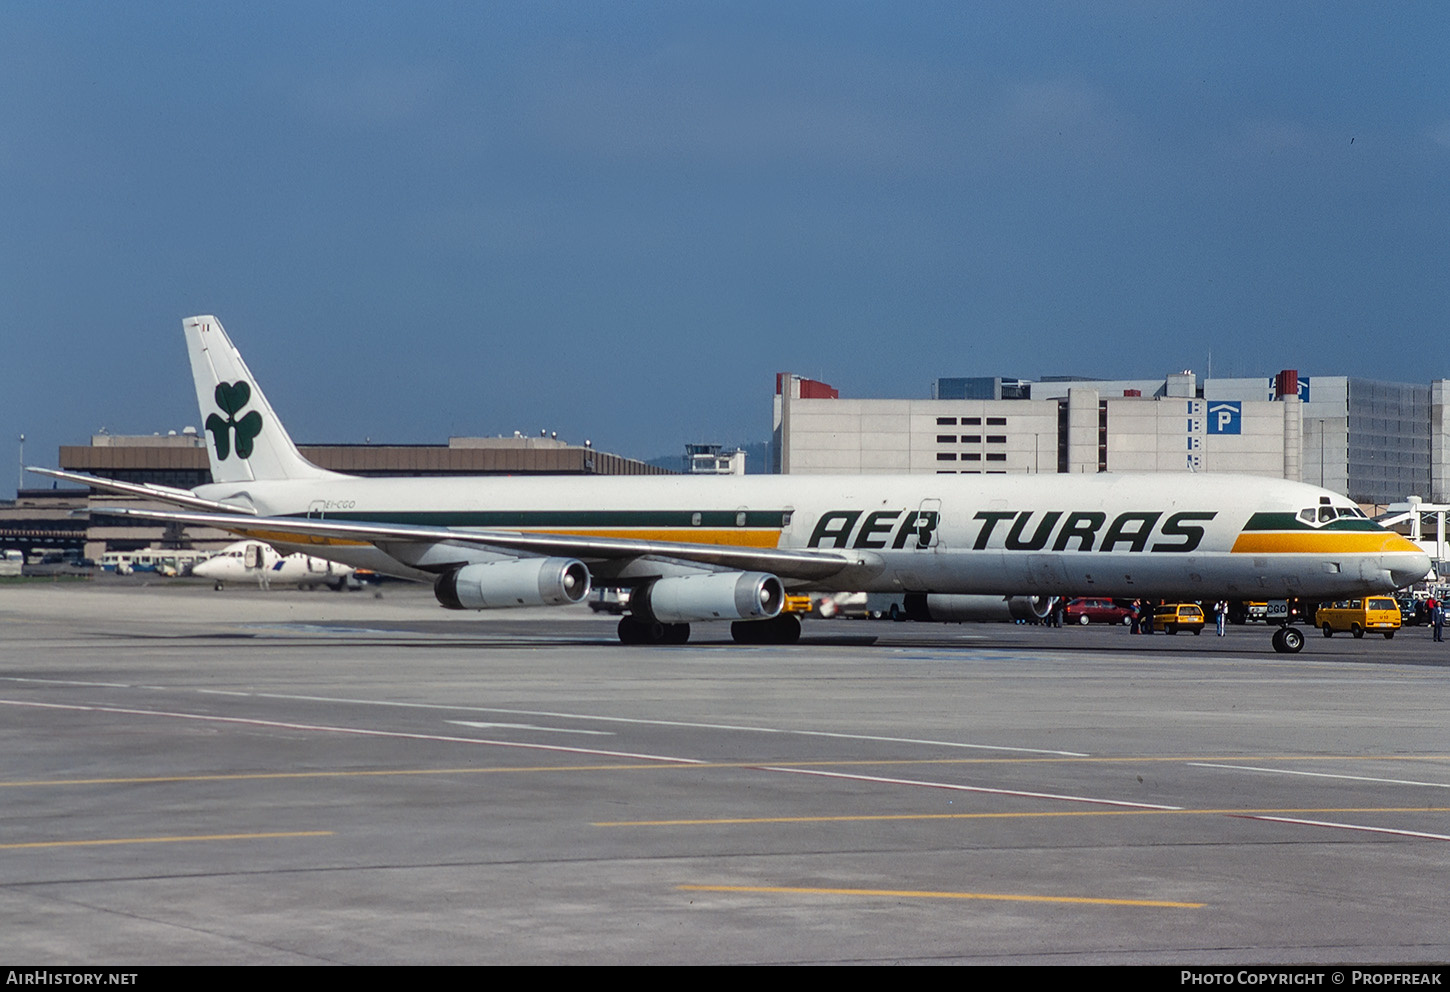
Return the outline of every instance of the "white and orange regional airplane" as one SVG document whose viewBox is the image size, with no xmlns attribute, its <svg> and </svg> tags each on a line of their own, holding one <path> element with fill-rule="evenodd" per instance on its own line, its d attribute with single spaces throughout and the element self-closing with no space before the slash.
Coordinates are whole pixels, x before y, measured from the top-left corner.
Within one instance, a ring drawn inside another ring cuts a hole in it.
<svg viewBox="0 0 1450 992">
<path fill-rule="evenodd" d="M 579 603 L 593 586 L 630 588 L 629 612 L 618 625 L 624 643 L 683 643 L 693 622 L 730 621 L 736 642 L 789 644 L 800 636 L 799 620 L 780 611 L 786 590 L 900 592 L 920 617 L 946 620 L 1043 613 L 1048 597 L 1063 595 L 1208 600 L 1333 599 L 1394 590 L 1423 578 L 1431 562 L 1417 546 L 1377 525 L 1344 496 L 1295 482 L 1223 475 L 982 475 L 513 478 L 361 478 L 322 469 L 303 459 L 216 317 L 196 316 L 183 323 L 215 481 L 194 490 L 122 482 L 45 468 L 41 474 L 179 505 L 180 511 L 113 511 L 221 529 L 362 569 L 433 581 L 439 603 L 455 610 Z M 1274 633 L 1275 650 L 1294 653 L 1303 647 L 1303 633 L 1286 625 Z"/>
</svg>

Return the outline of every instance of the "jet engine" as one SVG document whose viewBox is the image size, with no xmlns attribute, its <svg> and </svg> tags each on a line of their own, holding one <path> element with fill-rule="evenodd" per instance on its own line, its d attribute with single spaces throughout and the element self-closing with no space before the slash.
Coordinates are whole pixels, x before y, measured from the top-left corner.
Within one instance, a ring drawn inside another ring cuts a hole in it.
<svg viewBox="0 0 1450 992">
<path fill-rule="evenodd" d="M 779 579 L 771 574 L 759 572 L 727 572 L 690 576 L 661 578 L 635 589 L 630 598 L 630 611 L 638 618 L 667 624 L 714 620 L 751 620 L 772 618 L 779 614 L 784 602 L 784 589 Z"/>
<path fill-rule="evenodd" d="M 524 559 L 467 565 L 439 576 L 435 583 L 435 595 L 442 606 L 451 609 L 481 609 L 550 605 L 566 605 L 583 601 L 589 593 L 591 582 L 589 570 L 582 562 L 572 558 L 553 557 Z"/>
<path fill-rule="evenodd" d="M 904 596 L 904 604 L 907 620 L 936 622 L 991 621 L 1006 622 L 1047 618 L 1051 610 L 1052 597 L 1040 597 L 909 593 Z"/>
</svg>

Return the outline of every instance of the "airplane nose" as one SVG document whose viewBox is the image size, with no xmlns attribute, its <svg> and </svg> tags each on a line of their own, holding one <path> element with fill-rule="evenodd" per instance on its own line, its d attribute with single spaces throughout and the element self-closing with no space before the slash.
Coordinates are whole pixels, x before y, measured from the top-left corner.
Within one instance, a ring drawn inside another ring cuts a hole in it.
<svg viewBox="0 0 1450 992">
<path fill-rule="evenodd" d="M 1431 560 L 1426 553 L 1400 555 L 1386 563 L 1388 570 L 1396 588 L 1404 588 L 1424 579 L 1431 569 Z"/>
</svg>

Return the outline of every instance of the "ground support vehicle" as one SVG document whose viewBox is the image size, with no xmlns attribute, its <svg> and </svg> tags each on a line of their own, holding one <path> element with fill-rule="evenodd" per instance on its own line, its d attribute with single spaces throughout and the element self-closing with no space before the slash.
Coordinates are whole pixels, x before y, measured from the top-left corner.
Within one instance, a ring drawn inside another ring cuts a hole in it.
<svg viewBox="0 0 1450 992">
<path fill-rule="evenodd" d="M 1323 633 L 1326 638 L 1337 632 L 1349 632 L 1356 638 L 1362 638 L 1366 632 L 1381 633 L 1387 639 L 1391 639 L 1401 626 L 1401 614 L 1399 605 L 1391 596 L 1380 596 L 1346 600 L 1320 604 L 1315 614 L 1315 624 Z"/>
<path fill-rule="evenodd" d="M 1154 631 L 1175 634 L 1182 630 L 1188 630 L 1196 635 L 1201 634 L 1205 623 L 1204 610 L 1196 603 L 1179 603 L 1162 605 L 1155 607 L 1152 622 Z"/>
</svg>

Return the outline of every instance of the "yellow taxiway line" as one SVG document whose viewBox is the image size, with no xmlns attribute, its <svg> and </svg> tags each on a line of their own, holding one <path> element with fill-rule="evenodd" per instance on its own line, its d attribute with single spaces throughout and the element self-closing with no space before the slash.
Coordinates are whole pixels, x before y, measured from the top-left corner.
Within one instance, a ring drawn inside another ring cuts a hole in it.
<svg viewBox="0 0 1450 992">
<path fill-rule="evenodd" d="M 278 832 L 146 837 L 60 841 L 43 841 L 0 844 L 0 850 L 142 844 L 293 838 L 333 836 L 334 831 L 302 831 L 298 832 Z"/>
<path fill-rule="evenodd" d="M 1024 894 L 956 892 L 945 891 L 757 886 L 679 885 L 680 891 L 842 896 L 860 896 L 864 897 L 1012 901 L 1023 902 L 1190 909 L 1202 908 L 1206 904 L 1152 900 L 1117 899 L 1088 897 L 1048 896 Z"/>
<path fill-rule="evenodd" d="M 0 781 L 0 789 L 93 785 L 152 784 L 193 782 L 409 776 L 665 770 L 749 769 L 766 767 L 795 768 L 1071 763 L 1086 764 L 1141 763 L 1171 763 L 1267 761 L 1345 761 L 1450 762 L 1450 755 L 1257 755 L 1253 756 L 1191 756 L 1153 757 L 1131 756 L 1019 758 L 846 759 L 836 760 L 703 762 L 659 760 L 618 763 L 469 767 L 290 772 L 264 772 Z"/>
<path fill-rule="evenodd" d="M 1265 809 L 1123 809 L 1015 812 L 880 814 L 738 818 L 652 820 L 630 821 L 598 821 L 591 825 L 598 827 L 698 826 L 846 822 L 1048 818 L 1159 815 L 1274 816 L 1339 813 L 1437 813 L 1450 812 L 1450 807 L 1356 807 Z"/>
</svg>

